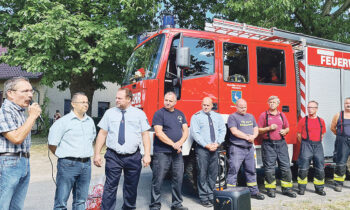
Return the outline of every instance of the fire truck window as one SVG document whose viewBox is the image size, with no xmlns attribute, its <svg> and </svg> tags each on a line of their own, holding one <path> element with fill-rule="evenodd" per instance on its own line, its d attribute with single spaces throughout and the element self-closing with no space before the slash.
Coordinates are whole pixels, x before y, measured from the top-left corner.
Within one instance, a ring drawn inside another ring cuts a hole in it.
<svg viewBox="0 0 350 210">
<path fill-rule="evenodd" d="M 277 85 L 281 84 L 285 84 L 285 57 L 284 52 L 283 50 L 267 48 L 259 47 L 257 47 L 257 63 L 258 79 L 258 83 L 263 84 Z"/>
<path fill-rule="evenodd" d="M 223 47 L 224 65 L 224 80 L 228 82 L 233 82 L 244 83 L 248 82 L 248 57 L 247 46 L 245 45 L 229 43 L 224 43 Z"/>
<path fill-rule="evenodd" d="M 190 49 L 191 57 L 191 61 L 190 68 L 186 69 L 184 69 L 183 76 L 185 78 L 196 76 L 209 75 L 214 73 L 214 41 L 210 40 L 200 39 L 196 38 L 184 37 L 183 42 L 183 46 L 191 48 Z"/>
</svg>

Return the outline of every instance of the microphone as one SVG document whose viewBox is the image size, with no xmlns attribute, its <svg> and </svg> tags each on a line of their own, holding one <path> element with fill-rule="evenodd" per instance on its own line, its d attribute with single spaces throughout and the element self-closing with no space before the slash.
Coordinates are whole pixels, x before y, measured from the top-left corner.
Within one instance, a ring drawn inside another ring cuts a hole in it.
<svg viewBox="0 0 350 210">
<path fill-rule="evenodd" d="M 44 123 L 44 121 L 40 113 L 39 118 L 42 123 Z M 31 99 L 30 104 L 31 105 L 32 105 L 33 101 Z"/>
</svg>

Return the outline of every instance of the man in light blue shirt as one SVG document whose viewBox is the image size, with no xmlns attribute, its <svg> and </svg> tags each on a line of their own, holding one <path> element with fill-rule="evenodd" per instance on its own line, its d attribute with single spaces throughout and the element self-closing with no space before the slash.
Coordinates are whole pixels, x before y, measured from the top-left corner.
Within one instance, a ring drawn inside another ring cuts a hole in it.
<svg viewBox="0 0 350 210">
<path fill-rule="evenodd" d="M 116 197 L 119 181 L 123 171 L 124 179 L 123 196 L 124 202 L 122 209 L 136 209 L 137 188 L 140 176 L 142 166 L 141 159 L 145 167 L 149 166 L 151 160 L 150 153 L 150 139 L 148 131 L 150 128 L 146 115 L 142 110 L 131 106 L 132 96 L 132 92 L 126 88 L 121 88 L 117 91 L 116 100 L 116 106 L 107 110 L 98 125 L 101 128 L 98 134 L 96 141 L 94 159 L 94 164 L 100 168 L 102 164 L 101 150 L 106 141 L 107 151 L 105 155 L 106 163 L 105 168 L 106 180 L 103 193 L 102 202 L 102 210 L 115 210 L 116 206 Z M 142 158 L 139 147 L 143 141 L 144 149 L 144 157 Z"/>
<path fill-rule="evenodd" d="M 71 105 L 73 107 L 72 111 L 55 122 L 50 129 L 48 138 L 50 151 L 58 157 L 57 170 L 57 180 L 55 198 L 54 209 L 67 209 L 67 201 L 70 193 L 72 190 L 73 198 L 72 210 L 85 210 L 85 202 L 87 198 L 91 175 L 91 164 L 90 157 L 93 156 L 93 142 L 96 136 L 96 129 L 93 119 L 86 114 L 89 104 L 87 96 L 81 92 L 73 94 Z"/>
<path fill-rule="evenodd" d="M 202 102 L 202 110 L 194 114 L 191 119 L 191 125 L 190 129 L 192 138 L 197 144 L 195 149 L 197 162 L 198 166 L 198 179 L 197 181 L 199 197 L 202 205 L 205 207 L 213 207 L 213 191 L 215 187 L 216 180 L 218 172 L 218 155 L 217 151 L 220 144 L 224 142 L 226 133 L 226 127 L 223 119 L 221 115 L 213 111 L 212 112 L 213 104 L 212 99 L 208 97 L 205 97 Z"/>
</svg>

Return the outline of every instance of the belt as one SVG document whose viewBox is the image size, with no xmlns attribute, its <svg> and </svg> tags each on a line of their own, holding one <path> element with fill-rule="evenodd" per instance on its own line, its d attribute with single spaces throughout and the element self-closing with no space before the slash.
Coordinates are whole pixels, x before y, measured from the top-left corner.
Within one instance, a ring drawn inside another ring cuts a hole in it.
<svg viewBox="0 0 350 210">
<path fill-rule="evenodd" d="M 16 156 L 28 158 L 30 157 L 30 153 L 28 152 L 16 152 L 18 153 L 10 152 L 6 152 L 4 153 L 0 153 L 0 156 Z"/>
<path fill-rule="evenodd" d="M 84 158 L 69 157 L 66 157 L 61 159 L 66 159 L 74 161 L 83 162 L 84 163 L 89 161 L 90 159 L 90 157 Z"/>
<path fill-rule="evenodd" d="M 302 141 L 307 142 L 311 144 L 320 144 L 323 142 L 321 141 L 314 141 L 307 139 L 302 139 Z"/>
<path fill-rule="evenodd" d="M 134 153 L 126 154 L 120 154 L 115 151 L 115 150 L 108 148 L 106 149 L 109 150 L 119 156 L 128 157 L 126 156 L 131 156 L 139 152 L 140 152 L 140 151 L 139 147 Z"/>
</svg>

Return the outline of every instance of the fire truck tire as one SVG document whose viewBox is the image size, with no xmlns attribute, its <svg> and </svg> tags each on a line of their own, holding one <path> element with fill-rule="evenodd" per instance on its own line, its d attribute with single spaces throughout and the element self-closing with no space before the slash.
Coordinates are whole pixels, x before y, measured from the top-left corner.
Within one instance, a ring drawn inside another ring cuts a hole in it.
<svg viewBox="0 0 350 210">
<path fill-rule="evenodd" d="M 190 153 L 188 156 L 184 156 L 184 176 L 183 185 L 186 189 L 186 190 L 190 192 L 190 194 L 198 194 L 197 181 L 197 167 L 195 153 L 194 149 L 191 149 Z"/>
</svg>

